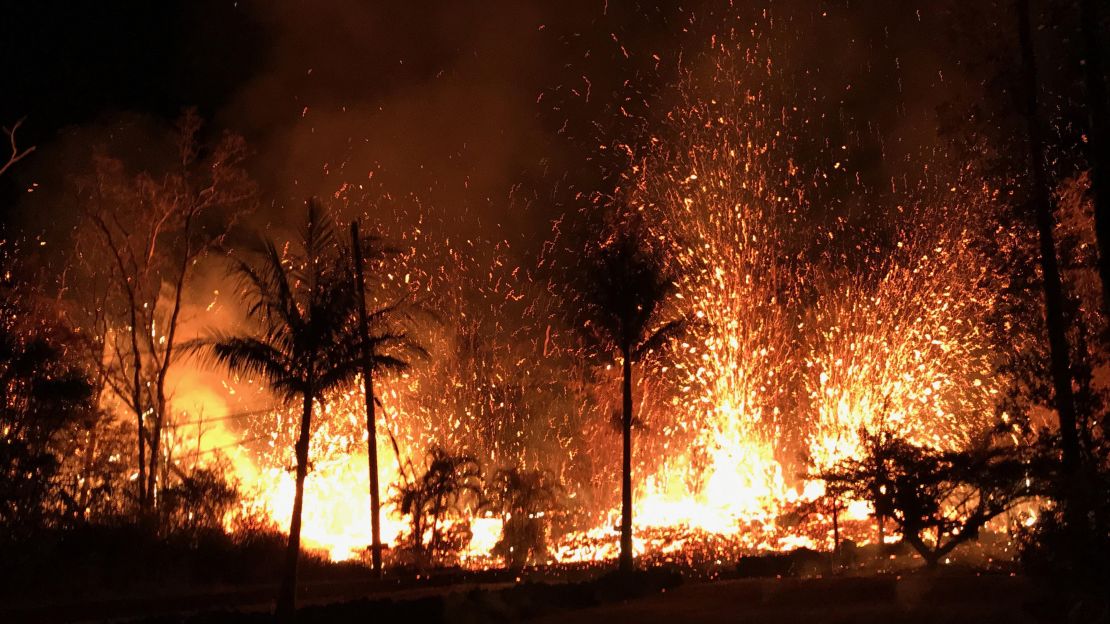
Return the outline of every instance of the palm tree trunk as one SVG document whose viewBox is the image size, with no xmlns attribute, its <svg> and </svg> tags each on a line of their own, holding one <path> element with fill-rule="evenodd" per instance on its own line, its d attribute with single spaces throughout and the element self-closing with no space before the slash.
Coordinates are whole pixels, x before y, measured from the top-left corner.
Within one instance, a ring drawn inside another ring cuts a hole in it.
<svg viewBox="0 0 1110 624">
<path fill-rule="evenodd" d="M 305 480 L 307 472 L 311 419 L 314 399 L 314 392 L 305 392 L 299 435 L 295 448 L 296 460 L 296 480 L 294 501 L 286 554 L 285 567 L 277 601 L 276 615 L 279 621 L 288 622 L 294 619 L 296 606 L 297 573 L 300 551 L 300 538 Z"/>
<path fill-rule="evenodd" d="M 1099 251 L 1099 270 L 1102 284 L 1103 310 L 1110 316 L 1110 133 L 1102 53 L 1100 45 L 1101 32 L 1100 28 L 1101 22 L 1096 0 L 1080 0 L 1081 32 L 1084 48 L 1086 93 L 1088 102 L 1089 124 L 1089 163 L 1091 170 L 1091 188 L 1094 204 L 1095 227 Z"/>
<path fill-rule="evenodd" d="M 1039 118 L 1038 85 L 1036 59 L 1033 44 L 1029 0 L 1018 0 L 1019 33 L 1024 79 L 1025 114 L 1028 135 L 1032 198 L 1040 244 L 1040 255 L 1043 283 L 1045 312 L 1051 356 L 1051 369 L 1063 451 L 1063 465 L 1069 489 L 1073 487 L 1076 473 L 1080 463 L 1069 349 L 1063 306 L 1064 297 L 1054 240 L 1055 223 L 1043 160 L 1043 136 Z"/>
<path fill-rule="evenodd" d="M 623 355 L 623 402 L 622 425 L 622 510 L 619 569 L 626 572 L 633 570 L 632 516 L 631 441 L 631 428 L 633 416 L 631 349 L 625 348 Z"/>
<path fill-rule="evenodd" d="M 372 564 L 374 573 L 379 576 L 382 571 L 382 548 L 380 532 L 380 490 L 376 438 L 375 404 L 373 382 L 373 364 L 369 347 L 369 330 L 366 306 L 364 266 L 357 219 L 351 223 L 352 248 L 354 260 L 356 291 L 359 302 L 360 337 L 362 342 L 362 368 L 366 409 L 366 426 L 368 434 L 368 466 L 370 486 L 372 535 Z"/>
</svg>

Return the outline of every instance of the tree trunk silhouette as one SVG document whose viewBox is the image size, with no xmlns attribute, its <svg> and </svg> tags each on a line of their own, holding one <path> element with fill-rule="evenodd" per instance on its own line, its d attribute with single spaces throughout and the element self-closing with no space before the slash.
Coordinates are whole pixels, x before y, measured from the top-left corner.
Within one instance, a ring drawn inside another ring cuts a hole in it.
<svg viewBox="0 0 1110 624">
<path fill-rule="evenodd" d="M 366 426 L 368 434 L 368 466 L 370 486 L 372 536 L 372 564 L 374 573 L 379 576 L 382 571 L 382 548 L 380 532 L 380 501 L 378 463 L 376 443 L 376 427 L 372 356 L 369 345 L 369 331 L 365 295 L 364 263 L 360 241 L 358 221 L 351 222 L 352 249 L 354 258 L 356 291 L 357 295 L 362 346 L 362 369 L 366 410 Z"/>
<path fill-rule="evenodd" d="M 619 569 L 625 572 L 633 570 L 632 516 L 631 441 L 631 428 L 633 417 L 631 349 L 626 347 L 623 354 L 623 398 L 622 423 L 622 509 Z"/>
<path fill-rule="evenodd" d="M 433 507 L 433 515 L 432 532 L 429 547 L 429 558 L 433 557 L 438 550 L 439 544 L 439 528 L 440 518 L 442 511 L 442 496 L 437 494 L 436 501 Z"/>
<path fill-rule="evenodd" d="M 146 430 L 141 395 L 141 358 L 138 350 L 136 332 L 130 330 L 133 353 L 133 382 L 131 390 L 132 400 L 137 422 L 138 452 L 138 498 L 140 514 L 145 519 L 149 510 L 149 499 L 146 486 L 147 482 L 146 447 Z M 133 299 L 130 314 L 133 329 L 137 322 Z M 148 468 L 153 471 L 155 467 Z"/>
<path fill-rule="evenodd" d="M 283 575 L 277 601 L 276 615 L 279 622 L 291 622 L 295 619 L 297 581 L 305 479 L 307 474 L 311 419 L 314 399 L 314 393 L 310 391 L 305 393 L 299 435 L 295 450 L 296 460 L 296 477 L 295 494 Z"/>
<path fill-rule="evenodd" d="M 151 416 L 150 439 L 150 472 L 148 476 L 147 494 L 149 507 L 157 510 L 159 503 L 157 469 L 161 462 L 161 436 L 169 411 L 169 400 L 166 393 L 168 374 L 173 363 L 176 338 L 183 306 L 183 296 L 190 267 L 196 256 L 192 243 L 193 226 L 195 212 L 190 209 L 186 217 L 182 228 L 185 233 L 185 246 L 173 284 L 174 288 L 173 302 L 166 329 L 164 353 L 157 355 L 157 343 L 153 333 L 147 333 L 151 353 L 156 371 L 154 386 L 154 410 Z"/>
<path fill-rule="evenodd" d="M 920 553 L 925 561 L 926 567 L 929 570 L 935 570 L 938 566 L 940 558 L 937 553 L 930 551 L 925 551 Z"/>
<path fill-rule="evenodd" d="M 1046 323 L 1048 330 L 1055 404 L 1058 415 L 1063 452 L 1063 466 L 1069 481 L 1073 481 L 1079 465 L 1079 451 L 1068 339 L 1066 334 L 1067 324 L 1063 309 L 1064 296 L 1055 245 L 1054 234 L 1055 223 L 1044 165 L 1044 141 L 1039 116 L 1037 65 L 1033 43 L 1029 0 L 1018 0 L 1019 36 L 1023 70 L 1025 113 L 1028 136 L 1031 198 L 1039 237 Z"/>
<path fill-rule="evenodd" d="M 1096 0 L 1080 0 L 1081 32 L 1084 48 L 1084 66 L 1089 123 L 1088 134 L 1091 193 L 1094 205 L 1095 227 L 1098 245 L 1099 269 L 1102 286 L 1103 310 L 1110 316 L 1110 139 L 1108 135 L 1107 100 L 1100 43 L 1101 35 L 1101 17 Z"/>
</svg>

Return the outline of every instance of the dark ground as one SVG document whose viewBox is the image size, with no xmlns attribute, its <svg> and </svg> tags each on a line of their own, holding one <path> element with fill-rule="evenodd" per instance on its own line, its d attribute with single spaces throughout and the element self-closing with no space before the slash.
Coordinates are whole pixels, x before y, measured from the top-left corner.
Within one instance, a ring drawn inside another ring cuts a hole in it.
<svg viewBox="0 0 1110 624">
<path fill-rule="evenodd" d="M 1067 621 L 1066 614 L 1038 613 L 1047 610 L 1028 580 L 1019 577 L 970 575 L 946 577 L 913 576 L 904 578 L 882 577 L 806 579 L 745 579 L 686 585 L 642 599 L 620 602 L 532 620 L 540 624 L 563 622 L 617 624 L 733 623 L 738 624 L 815 623 L 825 624 L 916 623 L 989 624 L 994 623 L 1018 624 Z"/>
<path fill-rule="evenodd" d="M 1082 610 L 1054 599 L 1026 577 L 943 569 L 933 574 L 918 570 L 904 575 L 848 576 L 817 578 L 748 578 L 711 581 L 683 580 L 672 572 L 640 572 L 632 582 L 612 574 L 591 579 L 535 582 L 473 578 L 452 583 L 386 587 L 355 583 L 311 584 L 303 588 L 299 623 L 388 621 L 457 624 L 504 622 L 634 624 L 726 623 L 915 624 L 1017 624 L 1110 622 L 1104 604 Z M 267 587 L 250 600 L 236 604 L 230 595 L 223 602 L 217 595 L 195 596 L 191 604 L 152 604 L 142 619 L 103 612 L 9 613 L 6 622 L 29 621 L 139 621 L 162 624 L 260 623 L 272 621 L 267 613 L 272 589 Z"/>
<path fill-rule="evenodd" d="M 861 547 L 835 576 L 828 554 L 805 550 L 740 558 L 737 562 L 682 566 L 664 562 L 640 562 L 646 569 L 629 576 L 612 573 L 609 565 L 549 566 L 515 573 L 507 570 L 467 571 L 450 568 L 420 573 L 399 569 L 375 580 L 365 566 L 304 559 L 298 619 L 302 624 L 381 621 L 413 623 L 476 624 L 499 622 L 588 622 L 648 624 L 685 622 L 866 624 L 871 623 L 1005 623 L 1110 622 L 1104 600 L 1080 612 L 1039 583 L 1015 574 L 1012 566 L 983 567 L 955 562 L 931 572 L 921 569 L 921 561 L 897 546 L 888 546 L 881 554 Z M 249 544 L 184 545 L 176 549 L 157 541 L 144 548 L 129 548 L 97 532 L 96 539 L 44 542 L 34 551 L 58 556 L 1 557 L 7 565 L 0 568 L 0 624 L 12 622 L 139 621 L 161 624 L 269 623 L 275 590 L 276 550 L 262 537 Z M 70 563 L 59 568 L 35 564 L 41 560 L 60 561 L 65 553 Z"/>
</svg>

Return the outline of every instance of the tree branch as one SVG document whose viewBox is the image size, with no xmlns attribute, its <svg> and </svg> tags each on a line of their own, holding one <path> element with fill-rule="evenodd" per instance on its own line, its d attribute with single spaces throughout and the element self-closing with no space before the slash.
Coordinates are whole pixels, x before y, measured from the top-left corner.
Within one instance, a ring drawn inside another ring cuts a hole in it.
<svg viewBox="0 0 1110 624">
<path fill-rule="evenodd" d="M 6 162 L 0 166 L 0 175 L 2 175 L 13 165 L 32 153 L 36 150 L 36 146 L 32 146 L 21 151 L 18 147 L 16 137 L 16 132 L 26 118 L 21 118 L 10 128 L 4 126 L 3 131 L 8 137 L 10 148 L 10 154 Z"/>
</svg>

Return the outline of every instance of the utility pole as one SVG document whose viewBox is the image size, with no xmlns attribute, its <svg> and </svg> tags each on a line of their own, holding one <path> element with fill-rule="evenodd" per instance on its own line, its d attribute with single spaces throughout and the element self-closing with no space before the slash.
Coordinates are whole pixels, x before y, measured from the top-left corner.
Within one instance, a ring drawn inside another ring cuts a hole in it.
<svg viewBox="0 0 1110 624">
<path fill-rule="evenodd" d="M 370 344 L 368 316 L 366 306 L 364 264 L 358 220 L 351 222 L 351 231 L 356 294 L 358 301 L 360 342 L 366 411 L 366 424 L 368 436 L 368 464 L 370 484 L 372 534 L 372 564 L 374 573 L 380 576 L 382 572 L 382 551 L 380 527 L 380 506 L 379 483 L 376 437 L 375 400 L 373 385 L 373 372 L 374 364 Z"/>
</svg>

